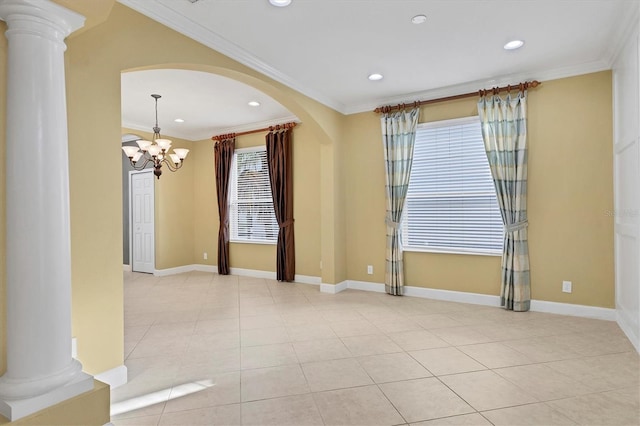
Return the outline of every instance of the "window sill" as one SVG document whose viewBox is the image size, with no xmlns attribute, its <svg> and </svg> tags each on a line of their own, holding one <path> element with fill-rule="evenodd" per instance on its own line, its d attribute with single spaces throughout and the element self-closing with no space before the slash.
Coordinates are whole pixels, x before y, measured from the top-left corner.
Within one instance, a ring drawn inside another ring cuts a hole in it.
<svg viewBox="0 0 640 426">
<path fill-rule="evenodd" d="M 485 256 L 500 257 L 502 256 L 502 251 L 487 251 L 465 250 L 450 248 L 449 249 L 445 248 L 435 249 L 437 248 L 411 247 L 403 247 L 403 252 L 416 252 L 427 253 L 446 254 L 469 255 Z"/>
<path fill-rule="evenodd" d="M 268 245 L 277 245 L 277 241 L 254 240 L 242 240 L 230 239 L 230 243 L 247 244 Z"/>
</svg>

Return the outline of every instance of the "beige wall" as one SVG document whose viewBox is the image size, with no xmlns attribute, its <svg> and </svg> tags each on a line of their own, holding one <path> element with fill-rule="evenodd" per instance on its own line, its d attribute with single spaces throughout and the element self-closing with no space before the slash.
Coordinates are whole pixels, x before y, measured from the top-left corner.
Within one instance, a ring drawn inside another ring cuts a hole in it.
<svg viewBox="0 0 640 426">
<path fill-rule="evenodd" d="M 86 371 L 93 374 L 102 372 L 123 364 L 122 220 L 120 125 L 120 76 L 118 71 L 105 63 L 97 63 L 93 58 L 92 45 L 82 36 L 67 41 L 66 68 L 69 146 L 71 229 L 72 293 L 72 316 L 73 334 L 78 340 L 78 357 Z M 89 152 L 100 152 L 99 161 L 86 161 Z M 89 31 L 84 34 L 90 38 L 94 31 Z"/>
<path fill-rule="evenodd" d="M 613 246 L 614 222 L 608 212 L 613 210 L 613 170 L 612 77 L 610 71 L 548 82 L 532 92 L 529 104 L 530 164 L 538 166 L 529 167 L 529 220 L 532 297 L 536 299 L 614 308 L 614 250 Z M 573 293 L 569 294 L 560 292 L 563 279 L 573 281 Z"/>
<path fill-rule="evenodd" d="M 309 127 L 302 124 L 295 127 L 292 132 L 294 190 L 294 204 L 296 259 L 296 275 L 320 276 L 320 226 L 320 143 Z M 213 150 L 213 140 L 196 142 L 195 153 L 198 158 L 196 163 L 195 202 L 194 230 L 195 236 L 195 263 L 217 265 L 217 239 L 219 226 L 216 195 Z M 276 245 L 234 243 L 230 243 L 230 267 L 274 272 L 276 260 Z M 266 132 L 240 136 L 236 138 L 236 149 L 257 146 L 264 146 Z M 203 259 L 203 252 L 208 252 L 208 260 Z"/>
<path fill-rule="evenodd" d="M 217 265 L 218 210 L 216 196 L 213 145 L 211 140 L 193 142 L 193 148 L 189 155 L 189 160 L 193 162 L 194 168 L 194 181 L 193 185 L 194 195 L 194 213 L 192 226 L 194 238 L 193 255 L 194 263 L 206 265 Z M 208 254 L 208 260 L 203 259 L 203 252 Z"/>
<path fill-rule="evenodd" d="M 345 173 L 348 166 L 345 160 L 346 150 L 346 140 L 343 135 L 338 143 L 322 148 L 327 148 L 322 152 L 327 156 L 332 156 L 332 161 L 333 165 L 332 172 L 332 176 L 323 176 L 324 179 L 331 182 L 330 185 L 326 185 L 326 189 L 331 195 L 331 204 L 334 233 L 328 234 L 330 239 L 335 242 L 333 249 L 333 258 L 329 265 L 334 265 L 334 282 L 339 283 L 349 278 L 347 271 L 347 249 L 346 245 L 347 239 L 346 191 Z M 325 181 L 321 182 L 323 190 L 325 189 Z"/>
<path fill-rule="evenodd" d="M 176 174 L 165 169 L 160 179 L 155 181 L 155 223 L 156 269 L 166 269 L 194 263 L 193 253 L 194 237 L 191 224 L 193 220 L 194 208 L 194 199 L 193 182 L 194 166 L 191 161 L 185 161 L 183 166 Z M 185 141 L 178 142 L 178 138 L 171 138 L 178 147 L 191 149 L 192 143 Z"/>
<path fill-rule="evenodd" d="M 533 299 L 606 307 L 614 307 L 613 222 L 606 212 L 612 209 L 613 197 L 612 166 L 612 121 L 611 72 L 599 73 L 545 82 L 540 87 L 529 92 L 528 104 L 529 160 L 529 232 L 532 291 Z M 384 166 L 378 114 L 368 112 L 346 117 L 346 165 L 345 169 L 347 232 L 347 275 L 353 280 L 384 282 L 385 234 Z M 406 285 L 496 295 L 500 292 L 500 257 L 405 252 Z M 434 121 L 476 115 L 476 98 L 429 105 L 422 108 L 420 122 Z M 562 280 L 573 280 L 573 294 L 561 293 Z M 366 268 L 369 264 L 374 266 L 374 275 L 366 275 Z"/>
<path fill-rule="evenodd" d="M 66 64 L 69 131 L 73 304 L 73 333 L 78 339 L 78 355 L 88 373 L 99 373 L 123 364 L 122 228 L 120 124 L 120 72 L 136 69 L 173 67 L 218 73 L 252 85 L 277 100 L 300 118 L 312 144 L 332 145 L 338 137 L 337 130 L 343 116 L 225 57 L 119 4 L 115 4 L 107 21 L 67 40 Z M 192 224 L 186 223 L 189 236 L 179 234 L 183 212 L 163 192 L 175 194 L 189 185 L 179 180 L 194 180 L 207 173 L 198 169 L 196 156 L 191 157 L 193 168 L 171 176 L 164 174 L 159 183 L 157 224 L 163 229 L 158 244 L 158 269 L 195 262 L 194 253 L 201 252 L 202 237 L 189 229 Z M 191 209 L 191 217 L 201 221 L 212 205 L 207 203 L 201 211 L 199 197 Z M 304 235 L 315 220 L 311 213 L 306 220 L 301 217 L 300 232 Z M 308 264 L 303 253 L 300 264 L 301 273 L 318 274 Z M 87 152 L 101 152 L 100 161 L 86 161 Z M 309 262 L 317 265 L 317 254 L 309 247 Z M 199 183 L 190 185 L 194 192 L 208 190 Z M 207 150 L 194 143 L 192 154 Z M 321 168 L 322 164 L 310 165 L 310 170 Z M 214 259 L 215 251 L 211 250 L 210 259 Z M 326 244 L 337 245 L 334 240 Z"/>
</svg>

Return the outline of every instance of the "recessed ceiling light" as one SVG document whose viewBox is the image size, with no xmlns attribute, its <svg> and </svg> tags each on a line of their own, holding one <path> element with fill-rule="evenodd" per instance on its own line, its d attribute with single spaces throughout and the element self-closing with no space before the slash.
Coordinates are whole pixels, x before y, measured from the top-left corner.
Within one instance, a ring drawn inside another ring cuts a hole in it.
<svg viewBox="0 0 640 426">
<path fill-rule="evenodd" d="M 373 73 L 368 76 L 368 78 L 369 80 L 374 81 L 378 81 L 384 78 L 383 77 L 381 74 L 377 73 Z"/>
<path fill-rule="evenodd" d="M 256 101 L 252 101 L 248 102 L 248 105 L 253 107 L 257 107 L 261 105 L 260 102 Z"/>
<path fill-rule="evenodd" d="M 524 45 L 524 41 L 520 40 L 512 40 L 505 44 L 503 47 L 506 50 L 514 50 L 519 48 L 523 46 Z"/>
<path fill-rule="evenodd" d="M 426 22 L 427 18 L 426 15 L 421 14 L 413 17 L 412 16 L 411 22 L 414 24 L 421 24 L 425 22 Z"/>
<path fill-rule="evenodd" d="M 177 117 L 174 121 L 177 123 L 183 123 L 184 121 L 184 119 L 178 118 Z"/>
<path fill-rule="evenodd" d="M 269 0 L 270 4 L 271 4 L 274 6 L 280 7 L 284 7 L 288 6 L 291 2 L 291 0 Z"/>
</svg>

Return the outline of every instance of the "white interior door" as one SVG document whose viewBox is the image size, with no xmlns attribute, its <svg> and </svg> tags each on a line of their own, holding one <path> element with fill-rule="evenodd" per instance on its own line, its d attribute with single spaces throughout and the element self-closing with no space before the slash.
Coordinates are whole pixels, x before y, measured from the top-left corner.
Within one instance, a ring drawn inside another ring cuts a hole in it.
<svg viewBox="0 0 640 426">
<path fill-rule="evenodd" d="M 131 219 L 130 223 L 131 237 L 131 249 L 132 271 L 137 272 L 153 273 L 155 265 L 154 220 L 154 177 L 152 170 L 140 172 L 130 172 L 130 205 Z"/>
</svg>

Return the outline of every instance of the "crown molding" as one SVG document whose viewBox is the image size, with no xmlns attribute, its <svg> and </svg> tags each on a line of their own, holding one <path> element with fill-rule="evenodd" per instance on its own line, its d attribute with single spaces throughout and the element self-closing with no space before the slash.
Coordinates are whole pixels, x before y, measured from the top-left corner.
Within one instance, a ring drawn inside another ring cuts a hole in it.
<svg viewBox="0 0 640 426">
<path fill-rule="evenodd" d="M 606 51 L 607 62 L 610 68 L 612 68 L 627 41 L 635 31 L 638 31 L 638 22 L 640 18 L 640 3 L 636 2 L 629 2 L 624 4 L 626 5 L 626 10 L 621 19 L 620 25 L 617 26 Z"/>
<path fill-rule="evenodd" d="M 518 73 L 469 82 L 403 95 L 386 98 L 373 102 L 369 102 L 347 107 L 345 113 L 346 115 L 376 110 L 377 107 L 385 105 L 394 105 L 402 103 L 411 103 L 415 101 L 422 101 L 477 91 L 481 89 L 514 84 L 525 81 L 537 80 L 542 82 L 597 72 L 611 69 L 611 66 L 605 61 L 594 61 L 592 62 L 549 70 L 523 73 Z"/>
<path fill-rule="evenodd" d="M 116 0 L 120 3 L 216 51 L 274 80 L 339 112 L 344 113 L 346 107 L 342 103 L 310 88 L 306 87 L 293 78 L 272 67 L 240 47 L 210 30 L 197 24 L 181 14 L 156 1 L 144 0 Z"/>
<path fill-rule="evenodd" d="M 123 128 L 140 131 L 147 133 L 153 133 L 153 131 L 148 125 L 146 126 L 139 125 L 134 123 L 122 121 L 121 126 Z M 175 137 L 179 137 L 180 136 L 172 135 Z"/>
</svg>

